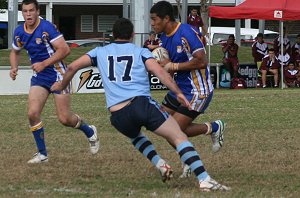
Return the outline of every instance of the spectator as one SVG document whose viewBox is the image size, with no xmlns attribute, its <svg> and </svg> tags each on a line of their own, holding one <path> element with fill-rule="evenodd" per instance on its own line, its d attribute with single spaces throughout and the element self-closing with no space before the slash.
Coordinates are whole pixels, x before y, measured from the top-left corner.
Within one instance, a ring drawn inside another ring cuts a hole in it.
<svg viewBox="0 0 300 198">
<path fill-rule="evenodd" d="M 239 65 L 238 58 L 237 53 L 238 55 L 238 50 L 239 46 L 235 43 L 235 38 L 233 34 L 231 35 L 229 35 L 227 42 L 223 45 L 222 50 L 224 54 L 223 63 L 225 68 L 229 71 L 230 71 L 231 76 L 235 78 L 238 77 L 238 69 Z"/>
<path fill-rule="evenodd" d="M 203 36 L 207 35 L 207 30 L 204 25 L 203 21 L 200 15 L 198 15 L 198 12 L 196 8 L 192 8 L 190 14 L 189 14 L 187 19 L 187 23 L 191 25 L 195 30 L 200 31 L 199 27 L 200 28 L 201 26 L 201 32 Z"/>
<path fill-rule="evenodd" d="M 290 41 L 287 37 L 286 29 L 284 26 L 283 37 L 283 47 L 286 48 L 287 53 L 290 54 L 291 54 L 291 46 Z M 281 35 L 278 35 L 274 40 L 273 45 L 276 57 L 277 55 L 278 57 L 279 51 L 280 53 L 281 43 Z"/>
<path fill-rule="evenodd" d="M 284 80 L 285 84 L 289 87 L 299 87 L 300 83 L 300 75 L 299 70 L 296 69 L 294 63 L 292 62 L 290 62 L 287 67 L 288 68 L 284 70 Z"/>
<path fill-rule="evenodd" d="M 297 39 L 296 43 L 292 46 L 292 53 L 291 55 L 292 61 L 296 63 L 297 61 L 297 66 L 300 61 L 300 34 L 297 35 Z"/>
<path fill-rule="evenodd" d="M 151 51 L 152 51 L 156 48 L 159 47 L 160 39 L 156 38 L 156 35 L 154 31 L 151 31 L 149 34 L 149 39 L 148 39 L 144 42 L 144 46 L 142 47 L 147 48 Z"/>
<path fill-rule="evenodd" d="M 273 48 L 272 48 L 268 50 L 268 55 L 267 55 L 263 58 L 262 63 L 260 69 L 260 71 L 262 75 L 262 87 L 265 88 L 266 88 L 266 78 L 267 74 L 273 74 L 274 76 L 274 87 L 278 87 L 278 74 L 279 62 L 275 55 L 275 52 Z"/>
<path fill-rule="evenodd" d="M 283 67 L 286 68 L 289 63 L 290 61 L 291 63 L 291 58 L 289 54 L 287 53 L 287 49 L 285 48 L 283 48 L 283 55 L 281 54 L 281 50 L 278 51 L 280 52 L 278 56 L 277 56 L 281 67 L 281 64 L 283 64 Z"/>
<path fill-rule="evenodd" d="M 263 35 L 262 33 L 258 33 L 257 36 L 257 41 L 253 43 L 252 48 L 252 55 L 254 59 L 254 61 L 256 65 L 258 64 L 260 65 L 262 61 L 262 60 L 268 53 L 268 45 L 264 42 Z"/>
</svg>

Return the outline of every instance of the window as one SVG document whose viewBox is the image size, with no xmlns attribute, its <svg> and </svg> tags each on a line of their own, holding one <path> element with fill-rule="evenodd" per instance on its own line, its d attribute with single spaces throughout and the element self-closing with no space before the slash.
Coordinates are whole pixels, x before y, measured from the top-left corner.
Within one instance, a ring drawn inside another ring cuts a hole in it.
<svg viewBox="0 0 300 198">
<path fill-rule="evenodd" d="M 81 15 L 81 32 L 93 32 L 93 15 Z"/>
<path fill-rule="evenodd" d="M 98 32 L 111 32 L 113 27 L 113 25 L 115 22 L 119 17 L 116 15 L 98 15 Z"/>
</svg>

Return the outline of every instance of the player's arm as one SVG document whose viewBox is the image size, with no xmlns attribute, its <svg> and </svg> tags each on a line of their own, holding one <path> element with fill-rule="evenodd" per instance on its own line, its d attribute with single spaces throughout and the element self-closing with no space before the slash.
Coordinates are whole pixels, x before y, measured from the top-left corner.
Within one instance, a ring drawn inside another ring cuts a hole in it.
<svg viewBox="0 0 300 198">
<path fill-rule="evenodd" d="M 66 43 L 63 37 L 61 37 L 51 43 L 52 45 L 56 50 L 54 54 L 52 56 L 45 60 L 41 62 L 36 63 L 32 65 L 32 69 L 37 72 L 39 72 L 46 68 L 47 67 L 61 61 L 70 54 L 70 49 L 68 45 Z"/>
<path fill-rule="evenodd" d="M 178 101 L 183 105 L 190 109 L 191 109 L 189 102 L 183 94 L 182 92 L 176 84 L 174 80 L 169 73 L 166 72 L 157 62 L 154 58 L 149 58 L 151 59 L 146 60 L 145 64 L 148 71 L 155 75 L 158 79 L 159 78 L 162 83 L 167 86 L 170 90 L 176 94 L 177 98 Z"/>
<path fill-rule="evenodd" d="M 188 62 L 176 63 L 170 62 L 166 63 L 167 61 L 160 62 L 163 66 L 165 70 L 169 72 L 184 71 L 199 69 L 206 69 L 207 67 L 208 62 L 206 54 L 204 49 L 202 49 L 195 51 L 193 54 L 193 58 L 189 61 Z"/>
<path fill-rule="evenodd" d="M 10 72 L 10 76 L 12 80 L 15 80 L 17 75 L 18 70 L 18 66 L 20 57 L 20 50 L 17 50 L 13 48 L 12 49 L 10 53 L 10 63 L 11 67 Z"/>
<path fill-rule="evenodd" d="M 69 65 L 68 64 L 67 72 L 64 74 L 63 79 L 62 81 L 54 83 L 52 87 L 51 88 L 52 91 L 60 91 L 65 89 L 69 84 L 76 72 L 81 69 L 92 65 L 92 63 L 91 59 L 88 55 L 84 55 L 74 61 Z"/>
</svg>

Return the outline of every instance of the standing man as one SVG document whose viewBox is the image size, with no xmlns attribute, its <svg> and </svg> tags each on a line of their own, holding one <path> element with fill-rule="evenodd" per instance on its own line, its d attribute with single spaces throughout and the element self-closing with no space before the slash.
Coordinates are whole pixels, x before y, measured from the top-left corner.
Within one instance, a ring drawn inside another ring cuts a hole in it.
<svg viewBox="0 0 300 198">
<path fill-rule="evenodd" d="M 252 55 L 254 59 L 254 61 L 256 65 L 261 64 L 262 60 L 268 53 L 268 45 L 264 42 L 263 38 L 263 34 L 262 33 L 258 33 L 257 36 L 257 41 L 254 42 L 252 46 Z M 259 66 L 258 67 L 259 69 Z"/>
<path fill-rule="evenodd" d="M 107 107 L 111 114 L 110 120 L 113 126 L 124 135 L 130 138 L 135 147 L 159 169 L 163 178 L 169 179 L 172 172 L 170 166 L 165 163 L 157 154 L 151 142 L 141 131 L 141 127 L 144 126 L 149 130 L 160 136 L 164 137 L 176 150 L 182 161 L 190 165 L 198 180 L 201 191 L 223 190 L 229 190 L 229 188 L 218 183 L 208 175 L 198 154 L 191 143 L 187 139 L 186 135 L 182 132 L 173 117 L 163 110 L 158 103 L 151 98 L 149 81 L 148 76 L 148 71 L 151 72 L 161 80 L 175 95 L 175 100 L 187 108 L 190 108 L 189 103 L 170 75 L 162 69 L 153 57 L 150 51 L 146 49 L 138 47 L 131 43 L 134 35 L 133 31 L 134 27 L 130 20 L 123 18 L 116 21 L 113 27 L 113 35 L 115 39 L 115 43 L 102 47 L 95 48 L 70 64 L 70 66 L 62 82 L 53 85 L 52 90 L 62 90 L 67 87 L 73 76 L 80 69 L 92 65 L 97 66 L 103 78 Z M 150 160 L 155 156 L 158 160 Z"/>
<path fill-rule="evenodd" d="M 28 163 L 39 163 L 48 161 L 48 155 L 44 138 L 44 129 L 41 117 L 41 113 L 50 93 L 53 93 L 57 116 L 59 120 L 63 125 L 81 130 L 87 136 L 90 146 L 90 150 L 93 155 L 99 151 L 99 139 L 97 136 L 97 131 L 95 126 L 86 124 L 79 116 L 70 111 L 70 104 L 71 100 L 70 95 L 70 86 L 66 86 L 66 89 L 59 91 L 51 91 L 50 89 L 53 84 L 58 81 L 61 81 L 66 71 L 66 66 L 63 60 L 70 52 L 70 50 L 65 41 L 62 34 L 59 33 L 52 23 L 39 18 L 40 11 L 38 2 L 35 0 L 23 0 L 21 5 L 22 9 L 22 14 L 26 23 L 17 27 L 14 33 L 14 39 L 10 56 L 10 65 L 11 63 L 10 77 L 14 80 L 16 79 L 17 75 L 21 49 L 26 49 L 31 61 L 33 71 L 33 75 L 31 79 L 31 85 L 28 98 L 28 115 L 30 127 L 36 143 L 38 151 Z"/>
<path fill-rule="evenodd" d="M 200 29 L 201 27 L 201 32 L 203 36 L 207 35 L 207 30 L 204 25 L 203 21 L 200 15 L 198 15 L 198 12 L 196 8 L 194 6 L 191 10 L 190 14 L 188 15 L 187 22 L 189 24 L 194 28 L 196 29 L 194 30 L 200 31 L 199 27 Z"/>
<path fill-rule="evenodd" d="M 189 109 L 177 102 L 175 93 L 171 90 L 168 92 L 163 101 L 163 106 L 175 119 L 178 123 L 182 131 L 186 133 L 188 137 L 192 137 L 202 134 L 210 135 L 213 142 L 213 151 L 218 151 L 222 146 L 224 141 L 223 136 L 225 125 L 223 121 L 219 120 L 209 123 L 201 124 L 193 123 L 194 119 L 205 111 L 209 104 L 213 96 L 213 86 L 211 80 L 205 49 L 198 33 L 189 25 L 176 22 L 174 17 L 172 5 L 166 1 L 160 1 L 152 6 L 150 11 L 151 21 L 151 25 L 156 33 L 162 33 L 161 38 L 160 36 L 162 47 L 168 49 L 170 60 L 166 60 L 161 63 L 165 70 L 171 73 L 176 72 L 175 79 L 178 86 L 189 101 L 192 108 Z M 185 165 L 183 175 L 183 177 L 189 176 L 189 170 Z"/>
<path fill-rule="evenodd" d="M 292 60 L 297 66 L 300 62 L 300 33 L 299 35 L 298 33 L 296 42 L 292 47 L 292 53 L 291 58 L 292 56 Z"/>
</svg>

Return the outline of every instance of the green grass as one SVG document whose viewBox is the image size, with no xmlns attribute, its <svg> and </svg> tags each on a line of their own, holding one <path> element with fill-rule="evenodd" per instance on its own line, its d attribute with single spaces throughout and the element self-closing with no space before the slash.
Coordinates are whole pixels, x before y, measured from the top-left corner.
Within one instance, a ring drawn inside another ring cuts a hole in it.
<svg viewBox="0 0 300 198">
<path fill-rule="evenodd" d="M 134 149 L 129 140 L 116 131 L 110 124 L 103 94 L 73 94 L 72 99 L 72 109 L 88 122 L 97 126 L 101 141 L 101 151 L 95 156 L 89 155 L 88 144 L 83 134 L 74 129 L 63 127 L 56 119 L 52 97 L 48 100 L 43 115 L 46 132 L 46 141 L 49 154 L 49 163 L 40 165 L 29 165 L 25 163 L 36 150 L 33 138 L 29 130 L 26 115 L 27 95 L 0 96 L 1 111 L 0 118 L 1 122 L 0 143 L 0 197 L 135 197 L 139 198 L 158 197 L 181 197 L 185 198 L 196 197 L 223 197 L 227 198 L 254 197 L 299 197 L 300 191 L 300 147 L 299 100 L 300 94 L 299 89 L 251 89 L 239 90 L 217 89 L 214 98 L 206 113 L 198 118 L 196 122 L 210 121 L 221 118 L 225 120 L 227 124 L 224 147 L 218 154 L 213 154 L 211 150 L 211 141 L 209 136 L 198 136 L 190 139 L 200 153 L 207 171 L 218 181 L 232 187 L 232 191 L 226 192 L 200 193 L 197 187 L 197 182 L 195 178 L 183 179 L 178 178 L 181 172 L 181 164 L 175 151 L 161 138 L 154 135 L 150 132 L 146 132 L 155 145 L 158 152 L 171 163 L 175 172 L 174 178 L 166 184 L 161 182 L 159 174 L 143 156 Z M 153 97 L 161 101 L 165 93 L 164 91 L 153 91 Z"/>
<path fill-rule="evenodd" d="M 252 63 L 253 59 L 251 53 L 251 47 L 245 47 L 241 46 L 239 50 L 239 59 L 240 63 Z M 93 48 L 84 47 L 82 48 L 72 48 L 71 53 L 66 59 L 66 63 L 70 63 Z M 211 48 L 211 63 L 220 63 L 222 62 L 223 54 L 220 45 L 216 45 Z M 10 51 L 6 49 L 2 49 L 1 51 L 0 49 L 0 66 L 6 65 L 6 66 L 10 65 L 9 60 L 9 53 Z M 25 50 L 20 51 L 22 54 L 19 65 L 24 66 L 26 66 L 30 65 L 27 54 Z M 207 54 L 208 52 L 208 47 L 207 49 Z"/>
</svg>

